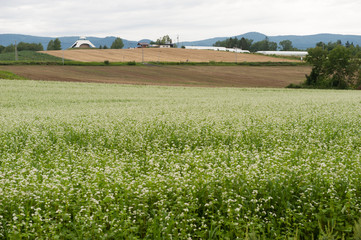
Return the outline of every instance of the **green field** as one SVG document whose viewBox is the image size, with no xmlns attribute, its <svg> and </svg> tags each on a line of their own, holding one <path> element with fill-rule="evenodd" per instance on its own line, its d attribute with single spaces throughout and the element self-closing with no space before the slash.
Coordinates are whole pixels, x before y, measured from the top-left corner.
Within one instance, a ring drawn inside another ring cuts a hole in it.
<svg viewBox="0 0 361 240">
<path fill-rule="evenodd" d="M 357 91 L 266 89 L 202 88 L 134 86 L 121 85 L 0 80 L 0 238 L 5 239 L 246 239 L 351 239 L 361 236 L 361 224 L 354 224 L 361 218 L 361 94 Z"/>
<path fill-rule="evenodd" d="M 37 52 L 35 51 L 19 51 L 18 54 L 18 62 L 15 61 L 15 54 L 14 52 L 4 53 L 0 53 L 0 65 L 15 64 L 19 63 L 23 64 L 30 63 L 35 64 L 35 63 L 39 64 L 44 63 L 62 63 L 62 58 L 60 58 L 46 54 Z"/>
</svg>

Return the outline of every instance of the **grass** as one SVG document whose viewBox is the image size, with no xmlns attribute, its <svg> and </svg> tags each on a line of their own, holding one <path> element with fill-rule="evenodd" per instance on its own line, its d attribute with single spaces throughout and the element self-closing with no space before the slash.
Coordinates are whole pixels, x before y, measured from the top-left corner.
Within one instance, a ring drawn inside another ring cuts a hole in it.
<svg viewBox="0 0 361 240">
<path fill-rule="evenodd" d="M 4 71 L 0 70 L 0 79 L 15 80 L 25 80 L 25 78 L 17 75 L 13 73 L 8 71 Z"/>
<path fill-rule="evenodd" d="M 29 238 L 70 239 L 300 239 L 352 238 L 359 235 L 361 210 L 361 156 L 360 125 L 361 99 L 358 91 L 334 91 L 316 90 L 201 88 L 130 86 L 27 81 L 2 81 L 0 99 L 0 238 L 11 239 Z"/>
</svg>

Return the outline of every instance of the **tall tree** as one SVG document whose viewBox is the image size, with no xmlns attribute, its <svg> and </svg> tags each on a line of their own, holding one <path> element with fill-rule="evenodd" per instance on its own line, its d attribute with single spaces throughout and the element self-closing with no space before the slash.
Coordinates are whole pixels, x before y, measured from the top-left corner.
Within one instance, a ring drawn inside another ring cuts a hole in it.
<svg viewBox="0 0 361 240">
<path fill-rule="evenodd" d="M 243 37 L 242 37 L 240 41 L 240 45 L 239 47 L 244 50 L 250 50 L 250 49 L 252 45 L 253 40 L 247 39 Z"/>
<path fill-rule="evenodd" d="M 282 47 L 281 51 L 292 51 L 294 49 L 293 46 L 292 41 L 288 40 L 284 40 L 282 41 L 278 44 Z"/>
<path fill-rule="evenodd" d="M 47 47 L 47 50 L 54 50 L 54 40 L 50 40 Z"/>
<path fill-rule="evenodd" d="M 277 49 L 277 43 L 275 42 L 270 42 L 268 37 L 267 36 L 264 40 L 257 42 L 252 45 L 251 50 L 252 52 L 263 51 L 276 51 Z"/>
<path fill-rule="evenodd" d="M 53 50 L 61 50 L 61 43 L 59 39 L 60 38 L 56 38 L 54 41 Z"/>
<path fill-rule="evenodd" d="M 117 37 L 114 41 L 111 46 L 111 49 L 122 49 L 124 46 L 124 44 L 121 38 Z"/>
</svg>

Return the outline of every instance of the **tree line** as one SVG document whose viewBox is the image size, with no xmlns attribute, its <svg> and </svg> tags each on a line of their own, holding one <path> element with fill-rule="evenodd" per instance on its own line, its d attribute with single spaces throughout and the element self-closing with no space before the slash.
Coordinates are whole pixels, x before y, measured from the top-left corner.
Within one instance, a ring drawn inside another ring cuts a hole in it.
<svg viewBox="0 0 361 240">
<path fill-rule="evenodd" d="M 41 43 L 35 44 L 37 43 L 31 43 L 19 42 L 16 46 L 17 50 L 20 51 L 44 51 L 43 46 Z M 15 51 L 15 44 L 11 44 L 7 46 L 4 46 L 0 45 L 0 53 L 16 52 Z"/>
<path fill-rule="evenodd" d="M 261 41 L 255 42 L 252 41 L 254 40 L 244 38 L 238 39 L 237 37 L 233 38 L 232 37 L 222 41 L 218 41 L 212 45 L 218 47 L 235 48 L 239 48 L 243 50 L 249 50 L 250 52 L 265 51 L 275 51 L 279 48 L 277 43 L 275 42 L 270 41 L 268 37 Z M 284 40 L 279 43 L 281 51 L 294 51 L 299 50 L 293 47 L 292 41 L 288 40 Z"/>
</svg>

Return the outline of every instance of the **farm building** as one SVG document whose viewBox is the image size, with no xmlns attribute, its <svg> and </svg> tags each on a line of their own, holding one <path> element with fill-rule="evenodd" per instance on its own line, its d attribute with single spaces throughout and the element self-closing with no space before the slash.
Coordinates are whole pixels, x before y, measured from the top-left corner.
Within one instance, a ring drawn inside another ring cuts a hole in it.
<svg viewBox="0 0 361 240">
<path fill-rule="evenodd" d="M 139 42 L 137 45 L 138 48 L 145 48 L 149 47 L 149 43 L 143 42 Z"/>
<path fill-rule="evenodd" d="M 90 41 L 85 38 L 87 37 L 81 37 L 69 48 L 95 48 L 95 47 Z"/>
</svg>

